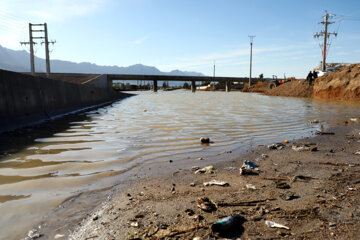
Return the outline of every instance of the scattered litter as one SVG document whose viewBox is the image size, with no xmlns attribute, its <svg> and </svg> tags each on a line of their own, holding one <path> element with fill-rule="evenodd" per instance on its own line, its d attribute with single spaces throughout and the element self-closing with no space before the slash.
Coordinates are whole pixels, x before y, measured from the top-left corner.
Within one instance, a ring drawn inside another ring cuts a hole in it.
<svg viewBox="0 0 360 240">
<path fill-rule="evenodd" d="M 211 181 L 203 183 L 204 186 L 211 186 L 215 185 L 220 186 L 229 186 L 229 183 L 221 181 L 213 180 L 211 180 Z"/>
<path fill-rule="evenodd" d="M 308 120 L 308 123 L 311 124 L 316 124 L 320 122 L 318 119 L 314 119 L 312 120 Z"/>
<path fill-rule="evenodd" d="M 266 220 L 265 223 L 268 227 L 275 228 L 280 228 L 290 230 L 290 228 L 284 225 L 280 224 L 277 223 L 272 221 Z"/>
<path fill-rule="evenodd" d="M 335 135 L 335 133 L 333 132 L 328 132 L 320 131 L 316 131 L 315 134 L 318 135 Z"/>
<path fill-rule="evenodd" d="M 263 158 L 266 158 L 270 156 L 266 154 L 261 154 L 262 159 Z"/>
<path fill-rule="evenodd" d="M 255 161 L 261 161 L 265 160 L 265 158 L 259 157 L 260 158 L 256 158 Z"/>
<path fill-rule="evenodd" d="M 202 173 L 203 174 L 210 174 L 214 173 L 215 168 L 211 165 L 206 167 L 205 167 L 201 169 L 196 170 L 195 173 L 196 174 Z"/>
<path fill-rule="evenodd" d="M 212 224 L 211 228 L 213 232 L 217 232 L 220 233 L 236 227 L 244 221 L 244 219 L 243 217 L 239 215 L 234 215 L 236 216 L 230 216 L 220 220 Z"/>
<path fill-rule="evenodd" d="M 38 232 L 36 229 L 33 229 L 29 231 L 27 235 L 29 237 L 26 239 L 36 239 L 42 237 L 43 235 L 39 233 Z"/>
<path fill-rule="evenodd" d="M 312 180 L 318 179 L 318 178 L 310 176 L 298 175 L 297 175 L 293 177 L 291 181 L 294 182 L 298 180 L 303 181 L 307 181 L 305 182 Z"/>
<path fill-rule="evenodd" d="M 292 148 L 294 150 L 298 152 L 307 151 L 309 150 L 309 148 L 304 146 L 297 146 L 293 145 Z"/>
<path fill-rule="evenodd" d="M 196 213 L 191 209 L 186 209 L 185 212 L 188 216 L 192 216 Z"/>
<path fill-rule="evenodd" d="M 360 151 L 357 151 L 353 154 L 357 155 L 360 155 Z"/>
<path fill-rule="evenodd" d="M 351 191 L 356 191 L 356 188 L 348 187 L 348 190 Z"/>
<path fill-rule="evenodd" d="M 210 212 L 218 210 L 217 209 L 217 204 L 211 200 L 207 197 L 200 197 L 199 199 L 198 197 L 197 203 L 198 201 L 198 205 L 197 206 L 202 210 L 206 212 Z"/>
<path fill-rule="evenodd" d="M 66 235 L 62 234 L 56 234 L 54 237 L 54 239 L 62 238 Z"/>
<path fill-rule="evenodd" d="M 203 160 L 203 158 L 201 157 L 199 157 L 198 160 Z"/>
<path fill-rule="evenodd" d="M 359 121 L 358 120 L 357 118 L 350 118 L 350 121 L 355 122 Z"/>
<path fill-rule="evenodd" d="M 289 184 L 283 181 L 279 180 L 280 181 L 275 181 L 275 187 L 281 189 L 287 189 L 291 188 Z"/>
<path fill-rule="evenodd" d="M 200 140 L 201 143 L 210 143 L 210 138 L 206 137 L 201 137 Z"/>
<path fill-rule="evenodd" d="M 311 152 L 317 151 L 317 146 L 313 146 L 313 144 L 303 144 L 299 146 L 295 145 L 292 146 L 292 149 L 298 152 L 307 151 L 313 151 Z"/>
<path fill-rule="evenodd" d="M 130 223 L 130 226 L 134 227 L 138 227 L 139 226 L 138 222 L 134 221 Z"/>
<path fill-rule="evenodd" d="M 267 149 L 274 150 L 280 150 L 284 148 L 285 148 L 285 144 L 281 143 L 274 143 L 276 144 L 272 144 L 267 146 L 269 148 Z"/>
<path fill-rule="evenodd" d="M 284 140 L 284 141 L 286 144 L 289 143 L 289 140 Z"/>
<path fill-rule="evenodd" d="M 250 161 L 246 160 L 245 160 L 241 168 L 240 169 L 240 175 L 249 175 L 254 174 L 258 175 L 259 170 L 257 165 L 254 163 Z"/>
<path fill-rule="evenodd" d="M 246 184 L 246 188 L 249 189 L 251 189 L 256 190 L 257 188 L 252 184 Z"/>
<path fill-rule="evenodd" d="M 234 171 L 237 169 L 234 167 L 225 167 L 224 170 L 230 171 Z"/>
<path fill-rule="evenodd" d="M 279 195 L 280 198 L 286 201 L 289 201 L 299 197 L 295 196 L 295 193 L 290 191 L 287 191 Z"/>
<path fill-rule="evenodd" d="M 190 169 L 193 171 L 199 170 L 201 168 L 198 166 L 194 166 Z"/>
</svg>

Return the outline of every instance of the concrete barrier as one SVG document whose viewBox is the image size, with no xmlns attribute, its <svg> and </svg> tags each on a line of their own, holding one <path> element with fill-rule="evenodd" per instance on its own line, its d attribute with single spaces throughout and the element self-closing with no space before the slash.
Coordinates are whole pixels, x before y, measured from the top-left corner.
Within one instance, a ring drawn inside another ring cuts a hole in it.
<svg viewBox="0 0 360 240">
<path fill-rule="evenodd" d="M 99 82 L 109 82 L 103 76 L 101 80 L 96 81 L 97 84 L 76 84 L 58 80 L 37 76 L 33 76 L 4 70 L 0 70 L 0 132 L 12 130 L 21 127 L 37 123 L 50 118 L 55 118 L 68 113 L 85 109 L 91 107 L 98 106 L 131 96 L 130 94 L 116 92 L 108 85 L 100 85 Z M 94 87 L 97 85 L 102 87 Z"/>
</svg>

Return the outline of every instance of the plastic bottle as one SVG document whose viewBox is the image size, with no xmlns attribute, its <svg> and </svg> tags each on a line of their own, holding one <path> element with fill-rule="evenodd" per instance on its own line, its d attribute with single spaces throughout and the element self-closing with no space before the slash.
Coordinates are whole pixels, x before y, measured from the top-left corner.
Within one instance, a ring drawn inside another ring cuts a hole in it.
<svg viewBox="0 0 360 240">
<path fill-rule="evenodd" d="M 234 215 L 236 216 L 230 216 L 220 220 L 214 223 L 211 228 L 213 232 L 222 232 L 228 230 L 241 223 L 242 222 L 244 218 L 243 217 L 239 215 Z"/>
</svg>

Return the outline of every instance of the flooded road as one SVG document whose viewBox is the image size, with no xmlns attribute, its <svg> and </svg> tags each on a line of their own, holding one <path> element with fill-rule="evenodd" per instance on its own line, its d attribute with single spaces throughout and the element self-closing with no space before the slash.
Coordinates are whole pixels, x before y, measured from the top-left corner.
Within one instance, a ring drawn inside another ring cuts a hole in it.
<svg viewBox="0 0 360 240">
<path fill-rule="evenodd" d="M 130 170 L 148 162 L 168 162 L 170 158 L 174 160 L 187 158 L 210 157 L 224 151 L 234 151 L 285 139 L 292 139 L 310 135 L 312 131 L 318 129 L 319 125 L 308 125 L 307 120 L 319 119 L 331 125 L 349 118 L 360 116 L 360 106 L 340 103 L 330 103 L 305 99 L 261 96 L 257 94 L 233 92 L 201 92 L 193 93 L 181 91 L 173 92 L 144 92 L 106 107 L 83 114 L 78 120 L 68 123 L 60 130 L 43 129 L 40 131 L 50 131 L 51 135 L 36 138 L 24 147 L 0 158 L 0 239 L 15 239 L 20 237 L 53 208 L 60 204 L 63 200 L 82 192 L 108 187 L 122 180 Z M 215 143 L 208 145 L 200 145 L 199 138 L 203 136 L 209 137 Z M 26 134 L 17 139 L 26 138 Z"/>
</svg>

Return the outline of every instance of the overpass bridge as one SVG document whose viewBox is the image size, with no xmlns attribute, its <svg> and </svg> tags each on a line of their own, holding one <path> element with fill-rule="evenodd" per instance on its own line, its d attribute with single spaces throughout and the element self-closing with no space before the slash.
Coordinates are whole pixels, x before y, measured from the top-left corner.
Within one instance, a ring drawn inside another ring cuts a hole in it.
<svg viewBox="0 0 360 240">
<path fill-rule="evenodd" d="M 191 82 L 191 88 L 192 92 L 196 92 L 196 82 L 200 81 L 201 82 L 214 82 L 225 83 L 226 91 L 229 92 L 230 90 L 231 83 L 238 82 L 242 82 L 244 83 L 249 81 L 249 78 L 233 77 L 221 77 L 199 76 L 184 76 L 162 75 L 143 75 L 123 74 L 106 74 L 106 76 L 109 81 L 118 80 L 134 80 L 153 81 L 153 88 L 154 92 L 157 92 L 158 86 L 157 81 L 180 81 Z M 252 78 L 252 84 L 259 80 L 256 78 Z"/>
</svg>

